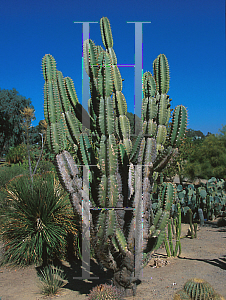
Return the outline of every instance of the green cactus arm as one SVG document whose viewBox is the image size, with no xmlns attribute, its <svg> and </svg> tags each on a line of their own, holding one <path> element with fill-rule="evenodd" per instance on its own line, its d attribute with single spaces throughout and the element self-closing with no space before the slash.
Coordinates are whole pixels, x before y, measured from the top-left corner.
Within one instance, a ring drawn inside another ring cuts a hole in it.
<svg viewBox="0 0 226 300">
<path fill-rule="evenodd" d="M 50 55 L 45 55 L 42 62 L 44 78 L 45 78 L 44 95 L 44 106 L 45 116 L 48 126 L 49 126 L 48 133 L 49 138 L 48 139 L 49 145 L 54 153 L 56 154 L 65 149 L 66 149 L 68 141 L 73 141 L 73 143 L 78 144 L 78 139 L 81 131 L 79 123 L 77 119 L 73 114 L 71 110 L 71 106 L 70 101 L 67 96 L 65 85 L 65 81 L 61 72 L 56 70 L 56 64 L 54 58 Z M 67 123 L 70 125 L 68 130 Z M 51 64 L 47 62 L 51 60 Z M 49 70 L 49 65 L 52 67 Z M 51 75 L 51 73 L 55 73 Z"/>
<path fill-rule="evenodd" d="M 147 98 L 155 96 L 156 92 L 156 83 L 151 73 L 149 72 L 145 72 L 143 75 L 143 91 L 145 99 L 147 96 Z"/>
<path fill-rule="evenodd" d="M 162 208 L 160 208 L 157 212 L 154 219 L 153 224 L 155 228 L 156 228 L 162 214 Z"/>
<path fill-rule="evenodd" d="M 165 211 L 163 211 L 163 213 L 157 226 L 158 229 L 156 230 L 164 231 L 169 218 L 169 212 Z"/>
<path fill-rule="evenodd" d="M 178 150 L 176 147 L 175 149 L 170 146 L 162 151 L 157 157 L 156 161 L 154 163 L 154 171 L 157 172 L 161 172 L 169 163 L 178 152 Z"/>
<path fill-rule="evenodd" d="M 161 231 L 158 236 L 156 244 L 154 248 L 154 250 L 160 249 L 159 248 L 162 244 L 164 240 L 165 236 L 165 231 Z"/>
<path fill-rule="evenodd" d="M 100 25 L 102 40 L 104 45 L 106 49 L 114 47 L 113 46 L 113 41 L 111 29 L 110 23 L 107 17 L 102 17 L 100 21 Z"/>
<path fill-rule="evenodd" d="M 111 97 L 107 97 L 107 99 L 104 99 L 102 96 L 100 99 L 100 104 L 99 123 L 100 129 L 102 134 L 105 135 L 110 135 L 114 133 L 114 119 L 113 106 Z"/>
<path fill-rule="evenodd" d="M 165 55 L 164 54 L 160 54 L 154 61 L 153 64 L 154 78 L 157 85 L 157 90 L 158 90 L 160 94 L 165 94 L 168 92 L 169 88 L 169 66 L 168 61 Z"/>
<path fill-rule="evenodd" d="M 156 148 L 157 146 L 156 144 L 156 140 L 152 138 L 147 138 L 146 144 L 146 148 L 145 151 L 146 149 L 144 156 L 144 165 L 146 166 L 148 165 L 153 166 L 153 164 L 156 158 L 157 154 Z"/>
<path fill-rule="evenodd" d="M 168 223 L 168 235 L 170 250 L 172 256 L 174 253 L 173 245 L 172 238 L 171 223 L 171 218 L 169 218 Z"/>
<path fill-rule="evenodd" d="M 143 135 L 140 133 L 137 137 L 134 144 L 131 152 L 129 158 L 132 163 L 138 162 L 137 161 L 139 155 L 140 149 L 140 147 L 144 141 Z"/>
<path fill-rule="evenodd" d="M 167 183 L 166 186 L 167 187 L 165 192 L 163 196 L 164 197 L 164 201 L 165 205 L 164 204 L 164 209 L 169 212 L 172 206 L 172 204 L 176 199 L 176 189 L 175 185 L 171 183 Z"/>
<path fill-rule="evenodd" d="M 82 127 L 83 126 L 85 126 L 87 128 L 91 127 L 93 125 L 92 122 L 92 117 L 88 115 L 88 114 L 86 111 L 79 102 L 78 99 L 74 86 L 74 84 L 71 78 L 69 77 L 65 77 L 64 80 L 65 87 L 67 96 L 70 104 L 69 107 L 69 111 L 74 114 L 74 115 L 77 120 L 78 121 L 76 121 L 80 130 L 81 133 Z"/>
<path fill-rule="evenodd" d="M 97 48 L 94 43 L 90 38 L 89 40 L 85 40 L 83 44 L 83 56 L 85 67 L 86 72 L 89 77 L 93 76 L 93 78 L 97 78 L 97 74 L 98 70 L 97 61 L 98 52 Z"/>
<path fill-rule="evenodd" d="M 165 232 L 164 242 L 167 255 L 169 258 L 171 256 L 168 242 L 166 233 Z"/>
<path fill-rule="evenodd" d="M 153 123 L 155 118 L 156 119 L 157 118 L 158 108 L 156 101 L 156 98 L 152 97 L 150 98 L 144 98 L 142 102 L 142 118 L 143 122 L 145 121 L 152 120 Z"/>
<path fill-rule="evenodd" d="M 181 244 L 180 240 L 181 232 L 181 210 L 180 205 L 181 204 L 177 203 L 177 214 L 176 231 L 176 244 L 175 249 L 173 254 L 174 258 L 176 256 L 178 251 L 178 246 L 179 248 L 179 252 L 178 256 L 179 255 L 181 254 Z"/>
<path fill-rule="evenodd" d="M 117 201 L 118 201 L 119 193 L 118 189 L 117 180 L 115 175 L 110 175 L 108 181 L 108 195 L 106 203 L 106 207 L 110 207 L 112 208 L 116 207 Z"/>
<path fill-rule="evenodd" d="M 89 166 L 94 164 L 93 158 L 92 147 L 89 140 L 88 135 L 86 133 L 82 133 L 79 138 L 79 145 L 82 156 L 82 160 L 83 164 Z"/>
<path fill-rule="evenodd" d="M 166 125 L 168 124 L 170 115 L 170 103 L 169 96 L 165 94 L 160 94 L 162 95 L 157 95 L 158 107 L 158 124 L 167 126 Z"/>
<path fill-rule="evenodd" d="M 179 147 L 182 141 L 183 136 L 184 137 L 187 124 L 187 111 L 185 107 L 181 105 L 180 105 L 176 107 L 173 113 L 171 129 L 170 136 L 170 142 L 173 147 Z"/>
<path fill-rule="evenodd" d="M 103 43 L 106 49 L 106 56 L 110 58 L 110 61 L 107 61 L 107 65 L 109 70 L 109 75 L 108 75 L 110 83 L 113 83 L 113 100 L 114 104 L 115 122 L 116 122 L 115 126 L 117 130 L 117 134 L 119 139 L 119 142 L 124 144 L 127 152 L 129 156 L 132 146 L 130 139 L 130 126 L 128 118 L 126 117 L 127 107 L 126 102 L 124 96 L 121 91 L 122 89 L 122 80 L 120 72 L 117 66 L 117 59 L 115 53 L 113 49 L 113 41 L 110 23 L 107 17 L 103 17 L 100 21 L 101 34 Z M 98 62 L 100 66 L 103 61 L 104 53 L 100 53 L 98 57 Z M 98 77 L 99 85 L 99 89 L 102 96 L 103 90 L 102 92 L 103 81 Z M 110 71 L 112 76 L 110 82 Z M 109 89 L 110 93 L 112 90 Z"/>
<path fill-rule="evenodd" d="M 120 228 L 116 228 L 115 237 L 118 244 L 119 249 L 121 250 L 123 254 L 126 254 L 128 250 L 126 238 L 125 237 L 122 230 Z"/>
<path fill-rule="evenodd" d="M 167 131 L 166 126 L 162 125 L 158 125 L 157 132 L 156 140 L 157 144 L 157 150 L 163 150 L 164 148 L 163 144 L 165 143 L 167 135 Z"/>
<path fill-rule="evenodd" d="M 100 207 L 105 207 L 105 203 L 107 196 L 107 177 L 106 175 L 102 175 L 100 184 L 99 185 L 99 191 L 98 200 Z"/>
<path fill-rule="evenodd" d="M 107 211 L 105 210 L 101 210 L 101 212 L 99 214 L 97 224 L 97 235 L 98 239 L 97 244 L 99 247 L 100 248 L 105 246 L 107 242 L 106 231 L 106 224 L 108 220 Z"/>
<path fill-rule="evenodd" d="M 42 64 L 43 76 L 46 82 L 47 81 L 55 81 L 56 79 L 56 62 L 52 55 L 48 54 L 47 54 L 43 57 Z"/>
<path fill-rule="evenodd" d="M 102 52 L 101 52 L 98 57 L 98 65 L 100 66 L 98 72 L 98 90 L 101 96 L 103 97 L 107 97 L 111 96 L 113 89 L 113 85 L 112 70 L 110 57 L 108 53 Z M 104 72 L 104 76 L 103 74 Z"/>
</svg>

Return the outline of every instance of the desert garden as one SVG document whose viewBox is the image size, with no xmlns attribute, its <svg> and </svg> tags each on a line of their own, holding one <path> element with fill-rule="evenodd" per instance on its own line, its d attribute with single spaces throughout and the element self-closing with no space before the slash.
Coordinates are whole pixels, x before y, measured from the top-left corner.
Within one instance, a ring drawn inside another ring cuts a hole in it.
<svg viewBox="0 0 226 300">
<path fill-rule="evenodd" d="M 122 79 L 118 68 L 109 19 L 103 16 L 100 21 L 101 36 L 106 51 L 91 40 L 84 41 L 83 54 L 86 72 L 90 79 L 89 112 L 85 111 L 78 100 L 73 81 L 56 68 L 56 60 L 49 53 L 43 57 L 42 66 L 44 81 L 44 119 L 37 128 L 41 138 L 35 145 L 31 143 L 31 122 L 34 117 L 34 110 L 26 106 L 21 112 L 24 142 L 9 149 L 1 161 L 0 172 L 1 189 L 0 198 L 0 299 L 43 299 L 50 297 L 61 299 L 189 299 L 224 299 L 226 274 L 225 251 L 226 239 L 226 190 L 224 161 L 219 168 L 216 162 L 201 159 L 198 165 L 195 159 L 199 155 L 197 149 L 204 151 L 207 141 L 217 140 L 226 158 L 225 129 L 220 137 L 211 136 L 196 143 L 187 136 L 187 109 L 181 104 L 171 109 L 171 100 L 167 94 L 169 87 L 169 65 L 165 54 L 160 54 L 153 62 L 153 75 L 146 71 L 143 76 L 143 96 L 140 119 L 127 111 L 127 104 L 122 91 Z M 195 176 L 195 171 L 205 175 L 205 181 L 194 182 L 201 176 Z M 176 184 L 173 179 L 177 173 L 180 181 Z"/>
</svg>

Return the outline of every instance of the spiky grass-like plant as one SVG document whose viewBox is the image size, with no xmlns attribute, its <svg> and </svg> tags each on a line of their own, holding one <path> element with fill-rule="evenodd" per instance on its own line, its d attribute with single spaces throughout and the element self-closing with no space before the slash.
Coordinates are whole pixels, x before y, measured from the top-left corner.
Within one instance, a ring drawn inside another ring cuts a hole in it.
<svg viewBox="0 0 226 300">
<path fill-rule="evenodd" d="M 65 193 L 52 171 L 47 173 L 33 176 L 33 184 L 29 176 L 21 176 L 13 179 L 7 184 L 7 189 L 10 205 L 5 213 L 7 217 L 2 229 L 2 237 L 4 245 L 4 255 L 2 263 L 6 263 L 16 265 L 27 265 L 33 263 L 47 265 L 48 261 L 56 258 L 60 258 L 64 255 L 67 242 L 67 236 L 68 232 L 77 233 L 71 205 L 67 193 Z"/>
<path fill-rule="evenodd" d="M 65 277 L 66 278 L 61 269 L 50 265 L 51 266 L 47 266 L 38 272 L 38 276 L 40 280 L 39 283 L 39 285 L 43 294 L 48 296 L 51 295 L 56 295 L 60 288 L 62 288 L 66 283 Z"/>
</svg>

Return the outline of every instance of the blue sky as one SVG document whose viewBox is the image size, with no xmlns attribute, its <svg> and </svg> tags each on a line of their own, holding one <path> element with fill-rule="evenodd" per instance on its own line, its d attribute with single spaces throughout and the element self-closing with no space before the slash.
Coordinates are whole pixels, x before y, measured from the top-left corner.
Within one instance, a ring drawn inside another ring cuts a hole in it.
<svg viewBox="0 0 226 300">
<path fill-rule="evenodd" d="M 160 53 L 164 53 L 168 60 L 170 68 L 170 88 L 168 93 L 172 101 L 172 107 L 181 104 L 188 108 L 188 129 L 201 130 L 204 134 L 208 132 L 215 133 L 226 123 L 225 26 L 225 0 L 177 0 L 119 1 L 57 0 L 53 1 L 43 0 L 36 1 L 30 0 L 9 0 L 1 2 L 0 19 L 1 40 L 0 45 L 0 89 L 7 89 L 16 88 L 20 95 L 30 98 L 35 109 L 36 120 L 32 125 L 37 125 L 40 120 L 44 119 L 43 106 L 44 102 L 43 93 L 44 80 L 41 67 L 42 57 L 48 53 L 52 54 L 56 60 L 58 70 L 62 71 L 63 75 L 73 79 L 80 104 L 82 100 L 82 24 L 77 24 L 73 22 L 98 22 L 98 24 L 90 24 L 90 38 L 98 45 L 102 45 L 99 22 L 100 18 L 104 16 L 110 20 L 113 35 L 114 47 L 119 64 L 134 64 L 135 41 L 134 43 L 135 25 L 126 22 L 152 22 L 143 26 L 143 72 L 149 71 L 153 74 L 152 65 L 153 61 Z M 121 74 L 124 79 L 123 90 L 128 106 L 128 111 L 134 112 L 134 68 L 120 67 Z"/>
</svg>

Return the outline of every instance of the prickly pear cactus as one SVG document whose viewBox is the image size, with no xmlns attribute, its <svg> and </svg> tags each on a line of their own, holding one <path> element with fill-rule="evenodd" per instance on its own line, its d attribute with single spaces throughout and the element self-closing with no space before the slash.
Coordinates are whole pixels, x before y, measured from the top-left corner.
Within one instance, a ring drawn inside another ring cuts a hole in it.
<svg viewBox="0 0 226 300">
<path fill-rule="evenodd" d="M 94 287 L 88 296 L 87 300 L 111 300 L 121 300 L 123 299 L 120 291 L 115 287 L 111 285 L 103 284 L 100 285 L 95 287 Z"/>
<path fill-rule="evenodd" d="M 83 47 L 83 54 L 86 71 L 90 79 L 90 89 L 91 97 L 88 102 L 89 113 L 83 109 L 78 100 L 72 79 L 68 77 L 63 77 L 62 73 L 56 69 L 56 62 L 52 55 L 48 54 L 43 57 L 42 65 L 45 82 L 44 89 L 44 114 L 48 125 L 47 138 L 50 149 L 55 155 L 55 162 L 61 182 L 69 194 L 74 211 L 84 224 L 90 221 L 91 241 L 96 257 L 103 266 L 114 271 L 114 284 L 125 290 L 132 290 L 134 295 L 141 270 L 150 258 L 152 253 L 160 246 L 164 239 L 165 229 L 172 203 L 175 196 L 175 187 L 171 184 L 165 184 L 161 197 L 163 207 L 159 207 L 155 216 L 152 209 L 151 197 L 153 185 L 161 171 L 170 163 L 176 154 L 185 134 L 187 119 L 187 112 L 185 107 L 181 105 L 177 106 L 173 112 L 171 125 L 167 131 L 171 115 L 170 100 L 167 94 L 169 87 L 169 65 L 165 55 L 161 54 L 154 60 L 153 67 L 154 75 L 147 71 L 143 76 L 142 131 L 132 144 L 130 137 L 130 125 L 127 115 L 127 104 L 122 91 L 122 80 L 113 46 L 113 40 L 109 18 L 103 17 L 100 21 L 101 36 L 106 51 L 100 46 L 96 46 L 92 40 L 85 40 Z M 84 181 L 82 167 L 87 168 L 89 189 L 84 190 L 82 185 Z M 82 212 L 85 204 L 84 197 L 90 200 L 90 205 L 85 206 L 87 211 L 91 209 L 90 217 Z M 74 157 L 66 150 L 74 148 Z"/>
</svg>

